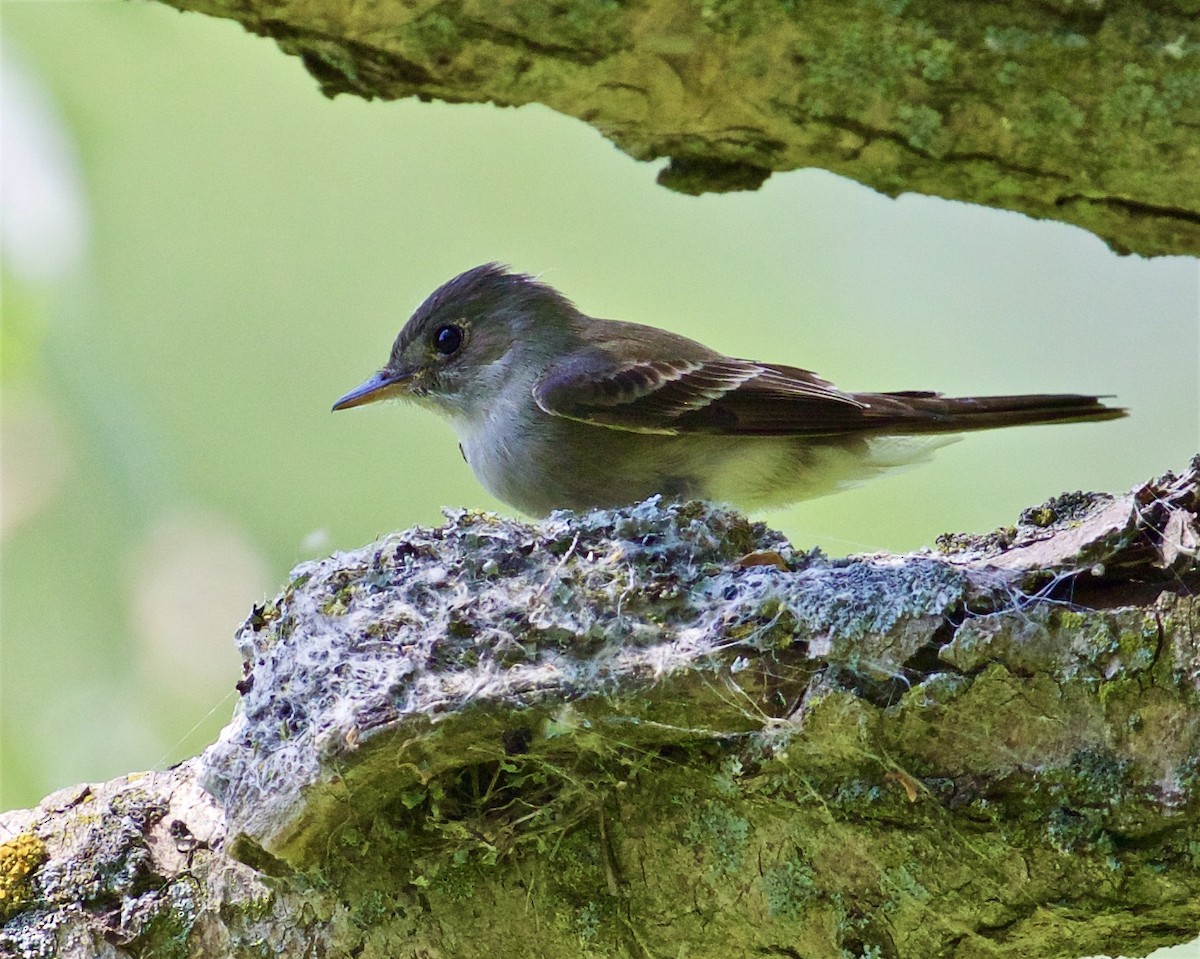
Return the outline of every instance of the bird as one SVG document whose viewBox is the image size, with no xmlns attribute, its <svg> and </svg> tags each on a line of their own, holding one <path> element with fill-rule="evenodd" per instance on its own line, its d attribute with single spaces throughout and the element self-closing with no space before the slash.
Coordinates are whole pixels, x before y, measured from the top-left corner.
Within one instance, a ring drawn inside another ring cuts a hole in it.
<svg viewBox="0 0 1200 959">
<path fill-rule="evenodd" d="M 463 457 L 487 492 L 528 516 L 542 516 L 560 508 L 578 511 L 634 504 L 657 494 L 669 500 L 697 499 L 732 504 L 746 510 L 769 509 L 833 492 L 888 470 L 918 462 L 962 432 L 1008 426 L 1116 419 L 1127 410 L 1102 403 L 1104 396 L 1068 394 L 950 397 L 931 391 L 847 392 L 804 368 L 730 357 L 681 335 L 647 325 L 589 317 L 552 286 L 493 262 L 457 275 L 430 294 L 400 330 L 384 368 L 336 401 L 334 412 L 393 397 L 409 400 L 445 416 L 456 434 Z"/>
</svg>

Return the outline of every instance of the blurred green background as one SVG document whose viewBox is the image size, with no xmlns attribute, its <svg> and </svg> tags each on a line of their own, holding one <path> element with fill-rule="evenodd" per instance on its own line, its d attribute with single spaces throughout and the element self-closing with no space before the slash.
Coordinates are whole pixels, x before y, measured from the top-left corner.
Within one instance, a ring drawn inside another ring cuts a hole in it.
<svg viewBox="0 0 1200 959">
<path fill-rule="evenodd" d="M 1134 415 L 1121 423 L 1034 428 L 968 437 L 923 466 L 768 518 L 802 547 L 817 543 L 833 553 L 920 547 L 945 529 L 984 530 L 1013 521 L 1019 509 L 1071 488 L 1119 490 L 1186 461 L 1200 446 L 1197 261 L 1118 258 L 1086 232 L 924 197 L 886 198 L 817 170 L 774 176 L 758 193 L 686 198 L 654 186 L 655 167 L 627 159 L 586 125 L 544 110 L 323 99 L 298 62 L 232 24 L 149 4 L 4 2 L 2 437 L 2 807 L 32 804 L 52 788 L 164 764 L 203 749 L 230 714 L 239 667 L 231 633 L 301 559 L 359 545 L 390 529 L 438 522 L 441 504 L 496 508 L 471 477 L 446 426 L 420 410 L 391 404 L 330 416 L 330 403 L 381 365 L 408 312 L 436 285 L 463 269 L 494 258 L 543 276 L 592 314 L 664 325 L 731 353 L 810 367 L 849 389 L 937 388 L 947 392 L 1094 391 L 1118 394 Z"/>
</svg>

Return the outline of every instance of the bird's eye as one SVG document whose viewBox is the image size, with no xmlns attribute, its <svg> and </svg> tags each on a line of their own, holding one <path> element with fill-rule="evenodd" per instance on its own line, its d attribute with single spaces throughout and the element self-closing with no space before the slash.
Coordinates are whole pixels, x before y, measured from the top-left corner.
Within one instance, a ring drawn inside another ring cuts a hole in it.
<svg viewBox="0 0 1200 959">
<path fill-rule="evenodd" d="M 464 336 L 461 328 L 454 325 L 446 325 L 437 329 L 434 335 L 433 341 L 435 349 L 441 354 L 447 356 L 454 354 L 461 348 Z"/>
</svg>

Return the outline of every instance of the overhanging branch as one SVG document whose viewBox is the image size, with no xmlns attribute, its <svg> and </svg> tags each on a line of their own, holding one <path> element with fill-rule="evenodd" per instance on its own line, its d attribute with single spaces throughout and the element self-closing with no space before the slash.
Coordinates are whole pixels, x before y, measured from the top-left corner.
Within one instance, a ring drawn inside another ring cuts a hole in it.
<svg viewBox="0 0 1200 959">
<path fill-rule="evenodd" d="M 1082 226 L 1124 253 L 1200 254 L 1200 50 L 1194 2 L 1018 2 L 988 5 L 947 4 L 933 0 L 794 0 L 661 0 L 629 4 L 611 0 L 534 0 L 520 3 L 448 2 L 369 3 L 344 0 L 164 0 L 174 6 L 237 20 L 300 58 L 327 93 L 517 105 L 536 102 L 586 121 L 636 159 L 671 158 L 659 181 L 683 193 L 755 188 L 773 172 L 823 167 L 890 195 L 915 192 L 1008 209 Z"/>
</svg>

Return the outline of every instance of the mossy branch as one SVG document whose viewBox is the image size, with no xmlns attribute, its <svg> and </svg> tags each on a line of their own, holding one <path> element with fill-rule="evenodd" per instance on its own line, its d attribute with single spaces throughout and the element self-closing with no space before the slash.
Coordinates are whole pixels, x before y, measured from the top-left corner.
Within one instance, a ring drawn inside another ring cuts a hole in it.
<svg viewBox="0 0 1200 959">
<path fill-rule="evenodd" d="M 658 181 L 684 193 L 756 188 L 773 172 L 821 166 L 891 195 L 915 192 L 997 207 L 1082 226 L 1124 253 L 1200 254 L 1200 38 L 1195 0 L 1088 2 L 1019 0 L 999 5 L 948 4 L 934 0 L 656 0 L 644 4 L 603 0 L 530 0 L 520 3 L 444 2 L 351 3 L 344 0 L 164 0 L 175 7 L 235 19 L 300 58 L 326 93 L 518 105 L 537 102 L 586 121 L 636 159 L 671 158 Z"/>
<path fill-rule="evenodd" d="M 733 513 L 696 503 L 555 516 L 535 525 L 458 511 L 440 529 L 414 529 L 298 569 L 279 598 L 254 611 L 237 636 L 246 663 L 239 714 L 205 755 L 171 770 L 61 791 L 35 809 L 0 816 L 0 953 L 28 956 L 537 956 L 1024 957 L 1134 954 L 1194 937 L 1200 928 L 1200 518 L 1200 457 L 1183 476 L 1168 475 L 1123 497 L 1071 494 L 1025 512 L 1017 525 L 986 537 L 945 536 L 935 552 L 831 561 Z"/>
</svg>

